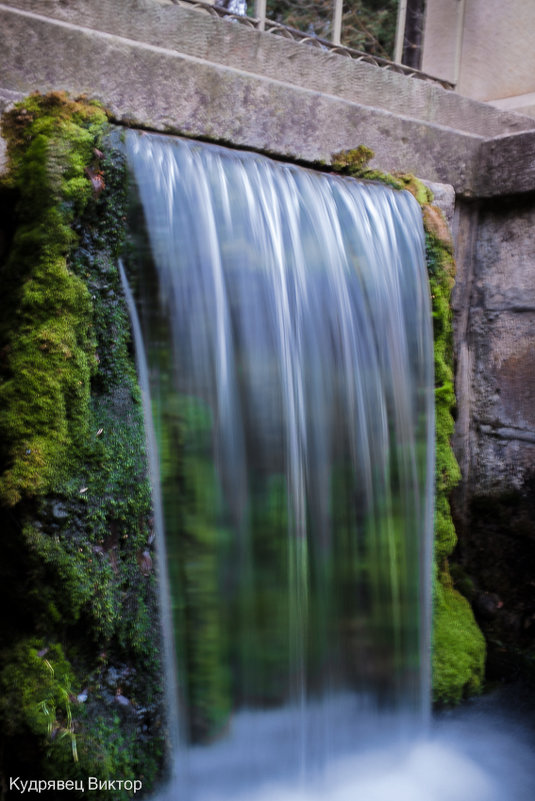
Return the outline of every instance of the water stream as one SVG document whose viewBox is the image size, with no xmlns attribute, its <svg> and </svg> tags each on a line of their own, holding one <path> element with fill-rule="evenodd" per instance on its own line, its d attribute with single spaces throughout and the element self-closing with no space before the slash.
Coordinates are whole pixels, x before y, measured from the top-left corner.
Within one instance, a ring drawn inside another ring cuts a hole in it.
<svg viewBox="0 0 535 801">
<path fill-rule="evenodd" d="M 127 265 L 134 298 L 130 305 L 154 442 L 157 515 L 170 588 L 163 582 L 165 640 L 175 645 L 166 656 L 171 727 L 175 731 L 174 772 L 167 798 L 188 801 L 285 801 L 289 799 L 452 801 L 494 801 L 485 773 L 433 738 L 429 729 L 430 698 L 429 675 L 433 468 L 433 358 L 430 306 L 420 208 L 410 194 L 272 161 L 262 156 L 179 139 L 128 131 L 126 148 L 137 191 L 131 223 L 138 247 Z M 451 780 L 462 765 L 468 794 L 457 794 Z M 440 777 L 451 776 L 448 794 Z"/>
</svg>

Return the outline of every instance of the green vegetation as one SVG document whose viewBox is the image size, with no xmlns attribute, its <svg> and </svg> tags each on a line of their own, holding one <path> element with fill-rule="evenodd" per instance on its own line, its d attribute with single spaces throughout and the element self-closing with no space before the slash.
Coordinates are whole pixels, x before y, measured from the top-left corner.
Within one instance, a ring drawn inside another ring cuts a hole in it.
<svg viewBox="0 0 535 801">
<path fill-rule="evenodd" d="M 364 180 L 376 180 L 386 184 L 397 190 L 406 188 L 402 180 L 388 173 L 369 168 L 368 163 L 374 156 L 374 152 L 363 144 L 354 149 L 343 151 L 333 154 L 331 161 L 331 167 L 337 172 Z"/>
<path fill-rule="evenodd" d="M 448 557 L 454 550 L 457 540 L 449 502 L 450 494 L 460 479 L 460 471 L 450 444 L 454 429 L 453 411 L 455 406 L 452 329 L 450 297 L 454 281 L 455 264 L 453 260 L 451 242 L 440 237 L 437 226 L 433 224 L 437 213 L 431 214 L 424 208 L 424 222 L 426 226 L 426 246 L 433 314 L 435 369 L 435 418 L 436 440 L 435 501 L 435 558 L 433 624 L 433 686 L 434 700 L 443 703 L 458 702 L 463 696 L 481 692 L 485 665 L 485 640 L 476 623 L 469 603 L 454 587 L 449 573 Z"/>
<path fill-rule="evenodd" d="M 96 365 L 90 327 L 90 295 L 82 280 L 68 268 L 66 257 L 75 242 L 71 226 L 91 197 L 91 183 L 84 174 L 84 168 L 92 162 L 96 131 L 105 121 L 104 111 L 94 105 L 89 106 L 84 118 L 82 107 L 70 109 L 59 103 L 43 116 L 38 97 L 32 96 L 24 108 L 19 107 L 7 117 L 4 128 L 11 165 L 9 182 L 17 194 L 19 222 L 8 260 L 2 271 L 6 314 L 1 321 L 0 334 L 4 347 L 3 381 L 0 390 L 0 430 L 8 464 L 0 479 L 0 500 L 11 507 L 23 498 L 50 491 L 68 474 L 72 461 L 71 455 L 86 435 L 90 377 Z M 55 137 L 63 143 L 52 151 L 49 142 Z M 51 96 L 48 104 L 53 104 L 58 96 Z"/>
<path fill-rule="evenodd" d="M 182 521 L 178 536 L 180 540 L 175 561 L 180 572 L 177 585 L 183 588 L 183 616 L 176 629 L 176 642 L 180 643 L 183 637 L 188 687 L 188 699 L 191 707 L 190 734 L 194 740 L 210 739 L 218 735 L 227 722 L 231 710 L 226 633 L 222 623 L 218 556 L 229 538 L 217 518 L 219 485 L 211 452 L 212 415 L 209 407 L 193 397 L 178 396 L 177 422 L 183 435 L 180 457 L 181 490 L 179 503 Z M 168 499 L 177 492 L 175 472 L 170 485 L 164 484 Z"/>
<path fill-rule="evenodd" d="M 434 580 L 433 657 L 433 689 L 434 701 L 442 703 L 457 703 L 467 696 L 480 693 L 482 689 L 485 663 L 485 641 L 474 619 L 469 602 L 454 588 L 446 566 L 443 566 L 438 578 Z"/>
<path fill-rule="evenodd" d="M 393 58 L 397 16 L 398 0 L 346 0 L 343 5 L 341 41 L 343 45 L 378 56 L 386 58 Z M 332 0 L 310 0 L 306 2 L 296 2 L 296 0 L 267 0 L 267 17 L 297 29 L 322 38 L 330 39 L 332 32 L 332 21 L 334 4 Z"/>
<path fill-rule="evenodd" d="M 3 671 L 0 679 L 2 691 L 2 703 L 5 707 L 6 700 L 16 696 L 17 703 L 6 717 L 10 729 L 15 731 L 20 727 L 28 727 L 30 731 L 37 735 L 50 738 L 59 734 L 58 742 L 66 736 L 73 760 L 78 761 L 77 747 L 73 724 L 70 699 L 74 678 L 71 667 L 64 655 L 60 645 L 44 648 L 39 640 L 33 639 L 19 642 L 13 649 L 10 662 Z"/>
<path fill-rule="evenodd" d="M 3 617 L 0 669 L 3 760 L 12 775 L 81 778 L 87 777 L 141 779 L 148 788 L 161 768 L 163 745 L 157 604 L 151 556 L 152 516 L 144 448 L 143 416 L 130 349 L 128 322 L 115 263 L 122 240 L 126 204 L 125 173 L 121 158 L 107 140 L 107 115 L 98 104 L 56 93 L 46 96 L 32 95 L 4 116 L 2 130 L 8 144 L 9 171 L 0 189 L 4 204 L 15 208 L 9 246 L 0 269 L 4 294 L 0 332 L 0 507 L 5 555 L 0 573 L 1 602 L 14 613 Z M 99 791 L 94 798 L 120 800 L 129 797 L 127 791 Z"/>
</svg>

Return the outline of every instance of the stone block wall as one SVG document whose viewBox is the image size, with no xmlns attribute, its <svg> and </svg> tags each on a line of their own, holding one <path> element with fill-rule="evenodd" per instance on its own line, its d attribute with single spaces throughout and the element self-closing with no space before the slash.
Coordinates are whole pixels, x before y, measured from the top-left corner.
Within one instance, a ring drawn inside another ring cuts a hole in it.
<svg viewBox="0 0 535 801">
<path fill-rule="evenodd" d="M 458 203 L 457 216 L 458 264 L 460 270 L 454 296 L 456 332 L 458 415 L 455 446 L 463 471 L 463 481 L 455 495 L 455 513 L 460 542 L 458 552 L 460 563 L 474 584 L 468 588 L 477 616 L 489 642 L 489 676 L 532 674 L 535 661 L 535 202 L 532 194 L 476 204 Z"/>
</svg>

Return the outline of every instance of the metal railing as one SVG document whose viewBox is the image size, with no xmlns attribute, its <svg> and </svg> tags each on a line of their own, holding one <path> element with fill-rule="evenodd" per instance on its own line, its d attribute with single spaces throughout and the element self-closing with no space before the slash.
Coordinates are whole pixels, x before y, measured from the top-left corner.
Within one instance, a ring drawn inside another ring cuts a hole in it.
<svg viewBox="0 0 535 801">
<path fill-rule="evenodd" d="M 454 84 L 427 74 L 421 71 L 391 60 L 345 46 L 340 43 L 340 36 L 342 16 L 342 0 L 334 0 L 332 34 L 330 40 L 290 27 L 266 17 L 266 0 L 254 0 L 254 16 L 248 16 L 236 14 L 222 7 L 203 0 L 171 0 L 172 4 L 189 8 L 193 8 L 203 13 L 223 19 L 235 21 L 241 25 L 249 28 L 285 38 L 314 47 L 326 52 L 339 54 L 360 62 L 369 63 L 387 70 L 418 79 L 435 83 L 447 89 L 454 89 Z"/>
</svg>

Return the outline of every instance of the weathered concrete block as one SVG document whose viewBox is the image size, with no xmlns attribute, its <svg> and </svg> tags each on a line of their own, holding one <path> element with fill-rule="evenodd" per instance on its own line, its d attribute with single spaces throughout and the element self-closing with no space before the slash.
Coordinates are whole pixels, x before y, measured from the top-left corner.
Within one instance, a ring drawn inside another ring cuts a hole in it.
<svg viewBox="0 0 535 801">
<path fill-rule="evenodd" d="M 212 63 L 198 57 L 42 15 L 8 9 L 0 6 L 0 43 L 5 59 L 4 85 L 12 92 L 46 91 L 63 89 L 73 94 L 84 93 L 102 100 L 117 120 L 142 127 L 217 140 L 306 161 L 329 160 L 333 152 L 365 143 L 376 151 L 375 166 L 388 171 L 411 171 L 429 180 L 454 184 L 458 192 L 470 192 L 474 181 L 473 169 L 482 137 L 389 112 L 278 78 L 266 77 L 231 66 Z M 232 40 L 235 26 L 212 19 Z M 179 10 L 158 7 L 158 11 Z"/>
<path fill-rule="evenodd" d="M 477 267 L 475 302 L 490 310 L 535 311 L 535 209 L 530 201 L 522 204 L 518 202 L 502 202 L 499 206 L 482 209 L 479 215 L 477 242 L 475 256 Z"/>
<path fill-rule="evenodd" d="M 228 22 L 192 9 L 170 5 L 163 6 L 155 0 L 132 0 L 128 3 L 111 3 L 107 0 L 69 0 L 68 4 L 60 0 L 7 0 L 7 5 L 35 14 L 51 17 L 64 22 L 110 33 L 267 78 L 281 81 L 416 119 L 487 137 L 535 128 L 535 122 L 520 115 L 500 113 L 488 105 L 476 102 L 444 89 L 437 84 L 426 82 L 316 48 Z"/>
<path fill-rule="evenodd" d="M 459 205 L 456 232 L 458 264 L 457 284 L 454 293 L 457 369 L 456 385 L 459 409 L 455 442 L 464 476 L 464 498 L 486 491 L 490 484 L 519 487 L 527 474 L 535 468 L 533 445 L 535 436 L 535 209 L 531 199 L 468 205 Z"/>
<path fill-rule="evenodd" d="M 491 197 L 497 195 L 517 194 L 533 191 L 535 187 L 535 138 L 525 131 L 512 135 L 507 135 L 491 138 L 487 142 L 482 143 L 479 156 L 478 177 L 476 182 L 474 194 L 479 197 Z"/>
<path fill-rule="evenodd" d="M 479 310 L 472 315 L 472 340 L 475 354 L 474 381 L 477 390 L 474 406 L 474 415 L 480 424 L 486 424 L 494 428 L 515 428 L 535 434 L 535 312 L 520 314 L 508 311 L 496 312 L 486 312 Z"/>
<path fill-rule="evenodd" d="M 522 134 L 527 148 L 535 149 L 535 121 L 521 115 L 505 113 L 423 81 L 237 25 L 189 9 L 148 0 L 133 0 L 127 5 L 98 0 L 8 0 L 0 6 L 0 42 L 4 63 L 2 85 L 13 92 L 60 89 L 99 97 L 119 121 L 223 141 L 304 160 L 328 160 L 331 152 L 365 143 L 377 151 L 374 165 L 385 170 L 410 170 L 420 177 L 453 185 L 458 194 L 491 195 L 515 190 L 519 181 L 525 190 L 535 186 L 535 173 L 502 180 L 505 167 L 501 153 L 483 145 L 486 138 L 507 135 L 506 150 Z"/>
</svg>

